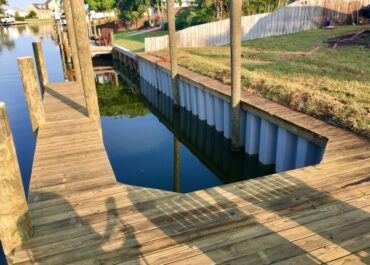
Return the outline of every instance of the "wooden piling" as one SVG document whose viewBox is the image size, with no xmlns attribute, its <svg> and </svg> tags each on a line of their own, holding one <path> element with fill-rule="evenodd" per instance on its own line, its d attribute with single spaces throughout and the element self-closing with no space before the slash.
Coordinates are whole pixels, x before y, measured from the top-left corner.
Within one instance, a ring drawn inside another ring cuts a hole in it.
<svg viewBox="0 0 370 265">
<path fill-rule="evenodd" d="M 45 89 L 45 87 L 48 83 L 48 75 L 45 62 L 44 56 L 41 43 L 39 42 L 33 42 L 32 44 L 35 58 L 38 75 L 40 80 L 41 94 L 43 96 Z"/>
<path fill-rule="evenodd" d="M 97 31 L 96 20 L 94 19 L 92 19 L 92 35 L 96 36 L 97 35 Z"/>
<path fill-rule="evenodd" d="M 67 23 L 68 31 L 68 36 L 71 47 L 72 59 L 73 67 L 75 75 L 75 78 L 77 82 L 81 82 L 81 78 L 80 65 L 78 56 L 76 40 L 75 36 L 75 32 L 72 14 L 71 7 L 71 0 L 64 0 L 65 14 Z"/>
<path fill-rule="evenodd" d="M 169 36 L 169 45 L 170 53 L 171 71 L 172 85 L 173 93 L 173 98 L 174 106 L 177 107 L 179 106 L 179 90 L 177 80 L 178 71 L 177 62 L 177 47 L 176 30 L 175 23 L 174 4 L 174 0 L 167 0 L 167 14 L 168 18 Z"/>
<path fill-rule="evenodd" d="M 58 41 L 60 49 L 60 53 L 62 64 L 64 76 L 65 81 L 67 78 L 68 80 L 68 75 L 67 73 L 68 71 L 66 62 L 65 57 L 65 53 L 64 48 L 62 42 L 61 26 L 61 22 L 58 20 L 56 20 L 56 32 L 57 30 Z"/>
<path fill-rule="evenodd" d="M 90 43 L 88 37 L 88 31 L 86 21 L 86 16 L 84 2 L 83 0 L 76 0 L 71 2 L 71 7 L 74 26 L 75 32 L 75 36 L 77 47 L 78 56 L 80 64 L 81 78 L 84 91 L 88 115 L 90 118 L 94 119 L 99 129 L 101 130 L 101 126 L 99 110 L 95 81 L 90 49 Z"/>
<path fill-rule="evenodd" d="M 242 0 L 231 0 L 230 33 L 231 43 L 230 47 L 231 51 L 231 76 L 232 98 L 231 102 L 232 114 L 232 149 L 235 151 L 239 151 L 240 147 L 240 104 L 241 82 L 241 18 Z"/>
<path fill-rule="evenodd" d="M 22 80 L 29 112 L 31 122 L 33 131 L 36 135 L 38 127 L 45 123 L 45 118 L 44 111 L 37 79 L 36 72 L 34 67 L 34 63 L 32 57 L 21 57 L 17 59 L 20 73 Z"/>
<path fill-rule="evenodd" d="M 28 208 L 26 200 L 21 176 L 14 143 L 4 102 L 0 102 L 0 185 L 1 189 L 0 196 L 0 238 L 4 252 L 7 258 L 9 264 L 12 264 L 12 253 L 15 248 L 23 242 L 27 241 L 32 235 L 32 229 L 30 223 L 28 212 Z"/>
</svg>

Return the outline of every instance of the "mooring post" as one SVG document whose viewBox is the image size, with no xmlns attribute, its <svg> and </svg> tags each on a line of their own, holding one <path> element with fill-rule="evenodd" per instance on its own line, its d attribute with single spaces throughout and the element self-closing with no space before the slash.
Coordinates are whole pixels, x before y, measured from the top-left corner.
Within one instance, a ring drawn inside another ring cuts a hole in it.
<svg viewBox="0 0 370 265">
<path fill-rule="evenodd" d="M 80 65 L 81 78 L 85 96 L 86 104 L 88 112 L 88 116 L 93 119 L 94 119 L 99 129 L 101 130 L 101 126 L 99 110 L 96 88 L 96 83 L 95 83 L 93 67 L 90 48 L 90 43 L 88 37 L 88 31 L 86 21 L 86 16 L 84 2 L 83 0 L 75 0 L 71 2 L 71 6 L 73 21 L 75 32 L 75 36 L 77 47 L 78 56 Z"/>
<path fill-rule="evenodd" d="M 58 20 L 56 20 L 56 27 L 58 39 L 60 49 L 60 53 L 61 57 L 63 70 L 64 74 L 64 78 L 67 79 L 67 67 L 65 57 L 64 48 L 62 42 L 62 37 L 61 30 L 62 32 L 61 26 L 62 28 L 61 22 Z"/>
<path fill-rule="evenodd" d="M 28 208 L 26 200 L 15 147 L 4 102 L 0 102 L 0 185 L 1 189 L 0 196 L 0 238 L 4 252 L 9 264 L 12 264 L 12 258 L 13 250 L 23 242 L 27 241 L 32 235 L 32 229 L 30 223 L 28 212 Z"/>
<path fill-rule="evenodd" d="M 174 0 L 167 0 L 167 15 L 168 19 L 169 37 L 170 63 L 171 61 L 171 74 L 172 82 L 173 96 L 174 106 L 177 107 L 179 106 L 179 90 L 177 80 L 178 71 L 177 62 L 177 47 L 176 30 L 175 23 L 174 4 Z"/>
<path fill-rule="evenodd" d="M 17 59 L 22 81 L 27 103 L 29 111 L 30 118 L 34 134 L 37 134 L 37 130 L 39 126 L 45 123 L 45 118 L 44 111 L 37 79 L 36 72 L 34 67 L 34 63 L 32 57 L 21 57 Z"/>
<path fill-rule="evenodd" d="M 68 31 L 68 35 L 71 47 L 72 56 L 73 70 L 74 68 L 75 77 L 76 81 L 81 83 L 81 78 L 80 65 L 78 56 L 76 40 L 75 36 L 75 32 L 72 14 L 71 7 L 71 0 L 64 0 L 64 2 L 65 14 L 67 23 Z"/>
<path fill-rule="evenodd" d="M 97 28 L 95 19 L 92 18 L 91 21 L 92 21 L 91 25 L 92 23 L 92 35 L 96 36 L 97 34 Z"/>
<path fill-rule="evenodd" d="M 232 113 L 232 147 L 233 151 L 239 151 L 240 147 L 240 104 L 241 82 L 241 20 L 242 0 L 232 0 L 231 3 L 230 29 L 231 47 L 231 75 L 232 97 L 231 101 Z"/>
<path fill-rule="evenodd" d="M 41 93 L 42 97 L 44 95 L 45 87 L 48 83 L 48 75 L 45 62 L 44 56 L 41 43 L 39 42 L 33 42 L 32 44 L 35 57 L 36 64 L 37 70 L 39 77 L 40 81 Z"/>
<path fill-rule="evenodd" d="M 66 61 L 69 67 L 72 63 L 71 53 L 70 50 L 68 40 L 67 34 L 66 32 L 62 32 L 62 43 L 65 53 Z"/>
</svg>

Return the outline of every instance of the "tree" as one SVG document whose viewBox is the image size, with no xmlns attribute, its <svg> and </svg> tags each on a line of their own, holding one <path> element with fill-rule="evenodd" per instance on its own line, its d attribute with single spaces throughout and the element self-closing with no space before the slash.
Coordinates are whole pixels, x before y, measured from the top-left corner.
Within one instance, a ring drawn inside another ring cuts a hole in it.
<svg viewBox="0 0 370 265">
<path fill-rule="evenodd" d="M 0 14 L 4 14 L 2 13 L 4 12 L 2 8 L 3 5 L 7 5 L 7 0 L 0 0 Z"/>
<path fill-rule="evenodd" d="M 36 18 L 37 18 L 37 15 L 35 11 L 33 10 L 31 10 L 26 17 L 27 18 L 31 19 Z"/>
<path fill-rule="evenodd" d="M 119 7 L 120 13 L 120 18 L 128 22 L 135 22 L 137 25 L 137 21 L 141 18 L 142 18 L 144 14 L 147 7 L 146 2 L 142 0 L 119 0 L 117 4 L 118 9 Z"/>
<path fill-rule="evenodd" d="M 92 10 L 100 12 L 103 11 L 111 10 L 115 8 L 117 4 L 117 1 L 115 0 L 85 0 L 85 2 L 89 5 L 89 9 Z"/>
</svg>

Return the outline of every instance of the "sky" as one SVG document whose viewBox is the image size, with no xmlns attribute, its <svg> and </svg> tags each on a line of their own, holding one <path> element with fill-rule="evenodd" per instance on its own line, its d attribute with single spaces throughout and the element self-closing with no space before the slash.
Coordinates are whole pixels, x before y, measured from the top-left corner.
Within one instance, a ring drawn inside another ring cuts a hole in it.
<svg viewBox="0 0 370 265">
<path fill-rule="evenodd" d="M 46 1 L 44 0 L 8 0 L 8 4 L 11 6 L 17 7 L 21 9 L 26 9 L 29 4 L 34 3 L 42 3 Z"/>
</svg>

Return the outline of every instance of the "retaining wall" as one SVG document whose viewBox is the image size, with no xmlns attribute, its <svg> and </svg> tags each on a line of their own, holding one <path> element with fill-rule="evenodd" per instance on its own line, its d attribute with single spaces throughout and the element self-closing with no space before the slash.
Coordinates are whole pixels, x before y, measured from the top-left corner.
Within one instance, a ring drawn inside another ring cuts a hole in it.
<svg viewBox="0 0 370 265">
<path fill-rule="evenodd" d="M 259 160 L 264 164 L 276 164 L 276 172 L 280 172 L 316 164 L 320 162 L 323 156 L 325 146 L 313 142 L 302 135 L 298 135 L 295 130 L 290 130 L 283 126 L 278 122 L 274 122 L 264 116 L 256 114 L 256 111 L 248 111 L 247 108 L 242 108 L 240 122 L 241 136 L 241 144 L 247 154 L 254 155 L 259 155 Z M 187 77 L 183 77 L 180 73 L 178 81 L 180 96 L 180 105 L 201 120 L 206 121 L 208 125 L 214 126 L 216 131 L 223 132 L 224 138 L 231 139 L 231 110 L 230 97 L 223 95 L 216 91 L 211 90 L 197 84 Z M 171 99 L 173 99 L 171 78 L 169 70 L 159 65 L 138 56 L 138 65 L 140 76 L 151 85 L 146 86 L 142 92 L 149 100 L 155 100 L 156 93 L 162 93 Z"/>
</svg>

